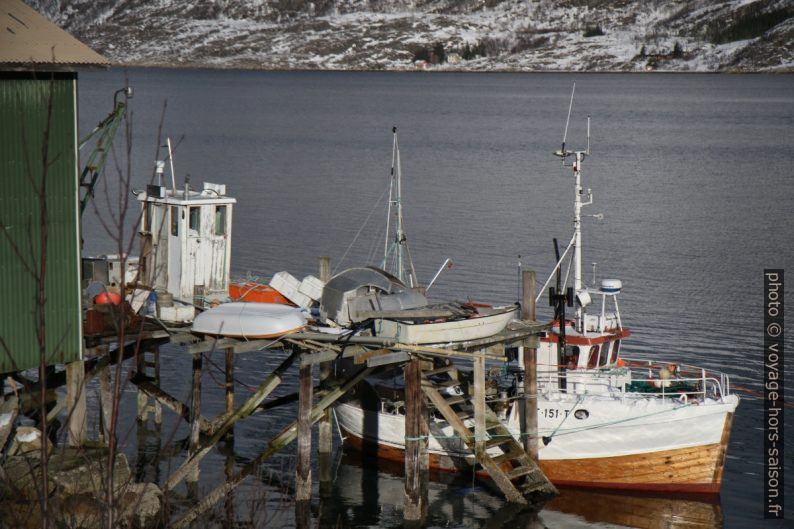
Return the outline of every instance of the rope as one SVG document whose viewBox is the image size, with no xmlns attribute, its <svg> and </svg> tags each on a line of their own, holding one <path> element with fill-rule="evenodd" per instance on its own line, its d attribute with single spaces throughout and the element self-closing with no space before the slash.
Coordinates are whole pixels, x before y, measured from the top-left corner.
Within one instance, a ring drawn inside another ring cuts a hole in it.
<svg viewBox="0 0 794 529">
<path fill-rule="evenodd" d="M 347 248 L 335 267 L 332 272 L 332 276 L 344 260 L 366 225 L 388 189 L 384 189 L 380 196 L 376 201 L 363 223 L 358 230 L 356 234 L 350 244 Z"/>
<path fill-rule="evenodd" d="M 549 441 L 553 438 L 556 433 L 569 416 L 573 415 L 573 412 L 583 399 L 587 392 L 584 393 L 584 394 L 577 398 L 577 401 L 554 430 L 552 432 L 548 437 Z M 544 443 L 548 445 L 548 443 L 544 437 Z"/>
</svg>

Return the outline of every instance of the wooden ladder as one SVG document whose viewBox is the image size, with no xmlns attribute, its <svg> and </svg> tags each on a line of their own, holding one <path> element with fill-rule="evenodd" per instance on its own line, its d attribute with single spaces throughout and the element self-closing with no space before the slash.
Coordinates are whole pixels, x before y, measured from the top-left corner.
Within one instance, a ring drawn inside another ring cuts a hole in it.
<svg viewBox="0 0 794 529">
<path fill-rule="evenodd" d="M 458 370 L 453 364 L 446 365 L 422 372 L 422 389 L 427 397 L 474 454 L 476 462 L 484 468 L 508 501 L 521 504 L 527 504 L 525 495 L 537 492 L 548 494 L 557 494 L 557 489 L 548 480 L 536 463 L 532 460 L 490 407 L 486 404 L 484 421 L 488 438 L 484 443 L 485 449 L 477 453 L 475 434 L 472 427 L 467 426 L 464 421 L 473 415 L 473 408 L 468 402 L 469 398 L 465 391 L 458 395 L 442 395 L 440 389 L 460 386 L 461 382 Z M 487 450 L 497 446 L 502 452 L 497 455 L 490 455 Z"/>
</svg>

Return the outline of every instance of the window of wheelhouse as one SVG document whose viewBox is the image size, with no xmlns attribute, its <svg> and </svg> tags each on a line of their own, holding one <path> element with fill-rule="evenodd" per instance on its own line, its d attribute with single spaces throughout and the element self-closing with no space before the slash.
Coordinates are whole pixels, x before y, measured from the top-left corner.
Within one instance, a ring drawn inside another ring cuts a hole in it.
<svg viewBox="0 0 794 529">
<path fill-rule="evenodd" d="M 226 205 L 220 205 L 216 207 L 215 211 L 214 228 L 214 234 L 217 236 L 222 236 L 226 234 Z"/>
<path fill-rule="evenodd" d="M 620 342 L 619 338 L 618 340 L 617 340 L 613 343 L 610 358 L 610 364 L 612 364 L 616 362 L 618 357 Z"/>
<path fill-rule="evenodd" d="M 599 358 L 600 347 L 598 345 L 594 345 L 590 347 L 588 358 L 588 362 L 587 366 L 589 369 L 593 369 L 597 367 Z"/>
<path fill-rule="evenodd" d="M 189 234 L 197 236 L 200 235 L 200 207 L 196 206 L 197 207 L 189 207 Z"/>
<path fill-rule="evenodd" d="M 179 208 L 176 206 L 171 206 L 170 211 L 170 217 L 171 236 L 178 236 L 179 232 L 178 233 L 179 219 Z"/>
<path fill-rule="evenodd" d="M 602 368 L 608 364 L 610 347 L 610 342 L 606 342 L 601 345 L 601 350 L 599 356 L 599 361 L 598 365 Z"/>
<path fill-rule="evenodd" d="M 150 204 L 145 201 L 143 211 L 143 232 L 148 234 L 151 230 L 151 211 Z"/>
</svg>

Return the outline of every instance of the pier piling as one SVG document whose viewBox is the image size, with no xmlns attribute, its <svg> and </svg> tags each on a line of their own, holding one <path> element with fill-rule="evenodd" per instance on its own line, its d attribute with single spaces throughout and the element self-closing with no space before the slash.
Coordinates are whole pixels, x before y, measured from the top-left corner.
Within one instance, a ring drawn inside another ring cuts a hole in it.
<svg viewBox="0 0 794 529">
<path fill-rule="evenodd" d="M 87 440 L 87 420 L 85 386 L 85 366 L 83 360 L 79 360 L 74 362 L 66 364 L 67 405 L 68 421 L 68 442 L 69 446 L 78 447 L 83 446 Z"/>
<path fill-rule="evenodd" d="M 427 424 L 423 427 L 422 422 L 426 422 L 424 411 L 424 398 L 421 387 L 422 382 L 421 371 L 421 360 L 414 356 L 404 367 L 406 412 L 405 419 L 405 478 L 404 519 L 410 523 L 418 523 L 425 519 L 427 507 L 427 484 L 428 474 L 422 470 L 427 468 L 427 462 L 423 461 L 427 456 L 426 447 L 423 454 L 423 432 L 427 432 Z"/>
<path fill-rule="evenodd" d="M 297 458 L 295 482 L 296 486 L 296 498 L 298 502 L 311 500 L 311 429 L 312 423 L 310 417 L 312 406 L 313 387 L 312 376 L 312 364 L 307 364 L 300 367 L 299 378 L 299 404 L 297 428 Z"/>
<path fill-rule="evenodd" d="M 199 419 L 200 415 L 201 397 L 201 384 L 203 357 L 203 353 L 196 353 L 193 355 L 192 368 L 192 395 L 190 413 L 190 428 L 191 430 L 189 442 L 188 459 L 192 457 L 199 451 L 200 433 L 200 423 Z M 194 465 L 188 474 L 185 479 L 190 482 L 194 482 L 198 481 L 199 473 L 199 465 Z"/>
<path fill-rule="evenodd" d="M 523 381 L 523 392 L 525 400 L 523 428 L 521 432 L 525 451 L 533 461 L 538 462 L 538 431 L 537 398 L 537 349 L 533 347 L 522 347 L 523 361 L 525 368 L 525 375 Z M 525 269 L 522 273 L 522 319 L 526 321 L 534 321 L 536 317 L 535 286 L 536 276 L 534 271 Z"/>
</svg>

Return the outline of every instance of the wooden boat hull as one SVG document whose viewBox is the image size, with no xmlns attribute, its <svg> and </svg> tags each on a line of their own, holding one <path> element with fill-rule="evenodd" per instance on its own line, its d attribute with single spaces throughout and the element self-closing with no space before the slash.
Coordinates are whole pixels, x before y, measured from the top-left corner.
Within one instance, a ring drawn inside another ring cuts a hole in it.
<svg viewBox="0 0 794 529">
<path fill-rule="evenodd" d="M 654 449 L 629 454 L 613 455 L 603 451 L 599 457 L 591 457 L 596 450 L 580 450 L 577 456 L 565 447 L 548 450 L 555 444 L 567 443 L 564 438 L 555 439 L 549 446 L 541 446 L 539 466 L 554 485 L 592 488 L 713 494 L 719 493 L 733 412 L 716 410 L 711 415 L 689 416 L 686 421 L 710 422 L 723 421 L 717 435 L 705 438 L 703 443 L 665 449 L 665 441 L 660 441 Z M 377 413 L 377 425 L 370 425 L 376 418 L 366 419 L 363 411 L 357 419 L 354 405 L 342 404 L 337 409 L 340 425 L 347 435 L 346 442 L 352 447 L 366 454 L 395 461 L 404 461 L 404 452 L 400 435 L 404 430 L 403 416 Z M 470 469 L 470 462 L 459 443 L 443 451 L 436 437 L 431 437 L 429 453 L 429 467 L 452 472 Z M 591 430 L 581 433 L 591 439 L 593 445 L 604 445 L 597 440 L 600 435 L 608 437 L 615 434 L 604 427 L 601 432 Z M 616 443 L 609 449 L 619 452 L 623 447 Z M 565 452 L 569 456 L 564 458 L 552 457 Z M 673 422 L 669 427 L 680 427 L 682 423 Z M 623 445 L 630 445 L 633 440 L 623 440 Z M 725 408 L 733 409 L 729 403 Z"/>
<path fill-rule="evenodd" d="M 501 312 L 467 319 L 439 322 L 423 323 L 409 323 L 385 319 L 378 319 L 374 321 L 375 334 L 380 337 L 392 338 L 406 344 L 429 344 L 459 342 L 483 338 L 494 335 L 502 331 L 512 319 L 517 316 L 518 306 Z"/>
</svg>

